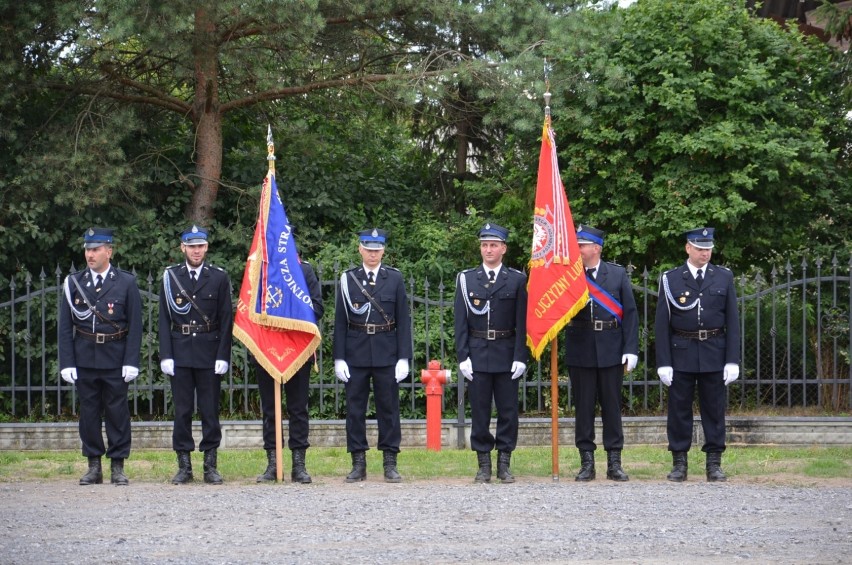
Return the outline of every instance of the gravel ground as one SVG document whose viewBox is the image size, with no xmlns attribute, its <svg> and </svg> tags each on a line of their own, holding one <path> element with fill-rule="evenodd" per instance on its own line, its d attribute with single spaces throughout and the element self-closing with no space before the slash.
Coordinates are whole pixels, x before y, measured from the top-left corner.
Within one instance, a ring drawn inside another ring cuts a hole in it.
<svg viewBox="0 0 852 565">
<path fill-rule="evenodd" d="M 600 480 L 587 484 L 521 479 L 515 484 L 475 485 L 466 481 L 413 481 L 388 485 L 372 477 L 365 483 L 347 485 L 337 478 L 320 479 L 311 485 L 230 483 L 217 487 L 197 483 L 178 487 L 162 483 L 132 483 L 128 488 L 109 485 L 83 487 L 61 481 L 0 483 L 0 562 L 7 564 L 54 563 L 378 563 L 624 563 L 852 563 L 852 479 L 803 485 L 747 483 L 708 484 L 699 476 L 682 485 L 659 481 L 633 481 L 621 484 Z"/>
</svg>

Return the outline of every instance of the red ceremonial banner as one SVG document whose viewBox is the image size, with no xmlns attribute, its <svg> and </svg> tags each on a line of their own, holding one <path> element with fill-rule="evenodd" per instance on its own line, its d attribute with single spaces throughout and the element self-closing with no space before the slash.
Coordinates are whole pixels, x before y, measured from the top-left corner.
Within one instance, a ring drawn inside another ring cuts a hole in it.
<svg viewBox="0 0 852 565">
<path fill-rule="evenodd" d="M 548 116 L 544 122 L 535 201 L 532 252 L 529 264 L 527 322 L 527 343 L 534 358 L 538 360 L 546 346 L 586 303 L 588 299 L 588 288 L 577 241 L 576 232 L 558 166 L 555 139 Z"/>
</svg>

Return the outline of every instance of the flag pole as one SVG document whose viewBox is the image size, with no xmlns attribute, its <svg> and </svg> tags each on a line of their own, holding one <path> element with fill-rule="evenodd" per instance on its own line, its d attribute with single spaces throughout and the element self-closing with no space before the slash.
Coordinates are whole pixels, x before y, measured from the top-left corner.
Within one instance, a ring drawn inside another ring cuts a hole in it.
<svg viewBox="0 0 852 565">
<path fill-rule="evenodd" d="M 277 482 L 283 482 L 283 441 L 282 422 L 281 399 L 281 384 L 278 380 L 273 378 L 274 384 L 275 430 L 276 477 Z M 268 124 L 267 147 L 268 145 L 268 175 L 275 176 L 275 164 L 274 145 L 271 128 Z"/>
<path fill-rule="evenodd" d="M 559 482 L 559 435 L 558 412 L 558 348 L 557 333 L 551 341 L 551 436 L 552 458 L 552 482 Z M 545 109 L 545 121 L 548 128 L 550 127 L 551 113 L 550 103 L 551 95 L 549 91 L 549 77 L 547 77 L 547 66 L 545 61 L 545 78 L 546 92 L 544 93 Z"/>
</svg>

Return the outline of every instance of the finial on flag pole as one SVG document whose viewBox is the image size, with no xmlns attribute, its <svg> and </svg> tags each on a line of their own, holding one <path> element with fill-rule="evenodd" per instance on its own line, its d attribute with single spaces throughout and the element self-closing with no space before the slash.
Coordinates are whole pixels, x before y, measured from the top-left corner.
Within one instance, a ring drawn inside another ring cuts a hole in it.
<svg viewBox="0 0 852 565">
<path fill-rule="evenodd" d="M 269 173 L 274 174 L 275 172 L 275 162 L 276 158 L 274 152 L 274 143 L 272 135 L 271 125 L 268 124 L 267 144 L 268 148 L 268 154 L 267 159 L 269 164 L 268 169 Z"/>
<path fill-rule="evenodd" d="M 547 122 L 549 123 L 551 115 L 550 102 L 551 98 L 549 78 L 549 70 L 547 60 L 545 57 L 544 62 L 544 68 L 545 90 L 544 96 L 545 106 L 545 117 Z"/>
</svg>

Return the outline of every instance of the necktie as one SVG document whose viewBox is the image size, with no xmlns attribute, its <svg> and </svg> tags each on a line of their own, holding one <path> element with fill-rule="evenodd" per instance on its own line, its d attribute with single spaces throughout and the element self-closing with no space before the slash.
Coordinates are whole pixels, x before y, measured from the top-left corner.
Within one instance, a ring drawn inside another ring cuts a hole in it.
<svg viewBox="0 0 852 565">
<path fill-rule="evenodd" d="M 702 269 L 698 269 L 697 271 L 696 278 L 696 282 L 697 282 L 699 286 L 703 283 L 703 278 Z"/>
<path fill-rule="evenodd" d="M 375 285 L 374 274 L 371 270 L 369 273 L 368 271 L 368 283 L 371 285 Z"/>
<path fill-rule="evenodd" d="M 96 292 L 100 292 L 102 286 L 103 280 L 103 276 L 99 273 L 96 278 L 95 287 Z"/>
<path fill-rule="evenodd" d="M 588 268 L 590 269 L 586 269 L 586 274 L 587 278 L 592 279 L 596 278 L 594 277 L 596 269 L 592 268 Z"/>
<path fill-rule="evenodd" d="M 197 276 L 195 271 L 194 270 L 190 270 L 190 276 L 193 288 L 194 288 L 197 281 Z"/>
<path fill-rule="evenodd" d="M 489 282 L 491 283 L 495 282 L 495 273 L 493 270 L 489 270 L 488 274 L 489 276 Z"/>
</svg>

